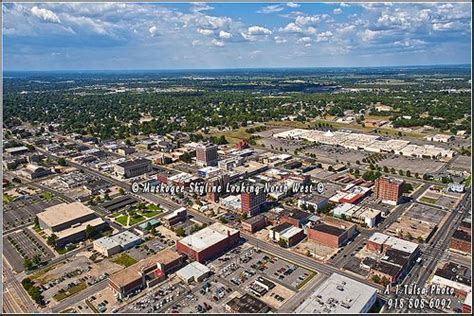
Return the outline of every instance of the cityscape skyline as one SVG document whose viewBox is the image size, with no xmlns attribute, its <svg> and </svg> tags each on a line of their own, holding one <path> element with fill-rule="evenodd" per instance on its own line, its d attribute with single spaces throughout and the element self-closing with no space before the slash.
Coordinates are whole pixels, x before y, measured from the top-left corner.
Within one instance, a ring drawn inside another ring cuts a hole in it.
<svg viewBox="0 0 474 316">
<path fill-rule="evenodd" d="M 165 3 L 11 3 L 3 4 L 4 28 L 4 67 L 5 71 L 24 70 L 129 70 L 152 69 L 224 69 L 247 68 L 364 67 L 470 64 L 471 5 L 466 3 L 444 4 L 437 3 L 397 4 L 283 3 L 181 3 L 177 4 Z"/>
</svg>

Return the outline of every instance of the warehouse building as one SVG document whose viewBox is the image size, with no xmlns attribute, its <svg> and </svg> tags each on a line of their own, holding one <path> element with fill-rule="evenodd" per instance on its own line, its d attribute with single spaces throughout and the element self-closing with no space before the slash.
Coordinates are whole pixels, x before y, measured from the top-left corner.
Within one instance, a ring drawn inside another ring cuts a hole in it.
<svg viewBox="0 0 474 316">
<path fill-rule="evenodd" d="M 330 277 L 311 294 L 295 311 L 296 314 L 356 314 L 369 312 L 376 301 L 377 297 L 377 289 L 339 274 L 333 273 Z"/>
<path fill-rule="evenodd" d="M 183 268 L 177 271 L 176 274 L 180 279 L 187 283 L 196 282 L 201 282 L 211 274 L 211 270 L 206 266 L 196 261 L 189 264 Z"/>
<path fill-rule="evenodd" d="M 296 227 L 288 223 L 284 223 L 269 229 L 269 238 L 276 242 L 280 243 L 287 247 L 291 247 L 295 245 L 305 238 L 306 236 L 303 229 Z"/>
<path fill-rule="evenodd" d="M 240 239 L 240 232 L 237 230 L 226 226 L 220 223 L 215 223 L 201 230 L 178 241 L 176 245 L 177 247 L 177 251 L 186 255 L 196 261 L 203 263 L 220 255 L 238 243 Z"/>
<path fill-rule="evenodd" d="M 233 297 L 230 301 L 226 303 L 225 307 L 228 312 L 248 314 L 249 313 L 267 313 L 271 311 L 271 308 L 265 303 L 251 295 L 247 293 L 240 297 Z"/>
<path fill-rule="evenodd" d="M 187 212 L 186 208 L 182 207 L 178 209 L 167 215 L 163 217 L 163 223 L 165 226 L 170 227 L 177 224 L 178 223 L 186 221 L 187 216 Z"/>
<path fill-rule="evenodd" d="M 266 227 L 268 224 L 265 216 L 261 215 L 257 215 L 255 216 L 250 218 L 242 222 L 242 229 L 249 232 L 253 233 L 262 229 Z"/>
<path fill-rule="evenodd" d="M 109 257 L 122 251 L 124 251 L 134 247 L 142 242 L 142 239 L 138 236 L 128 231 L 123 232 L 109 237 L 105 237 L 98 239 L 93 242 L 93 249 L 98 252 L 104 256 Z"/>
<path fill-rule="evenodd" d="M 442 267 L 437 269 L 431 281 L 432 284 L 437 285 L 442 288 L 450 288 L 454 289 L 455 295 L 461 299 L 465 299 L 468 293 L 470 293 L 472 288 L 471 285 L 471 271 L 469 267 L 460 265 L 452 262 L 448 262 Z"/>
</svg>

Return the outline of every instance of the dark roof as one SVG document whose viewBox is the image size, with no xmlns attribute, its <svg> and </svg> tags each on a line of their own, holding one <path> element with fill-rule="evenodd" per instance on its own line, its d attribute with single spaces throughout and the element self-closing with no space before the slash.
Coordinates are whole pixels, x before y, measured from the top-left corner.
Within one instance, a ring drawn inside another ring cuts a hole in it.
<svg viewBox="0 0 474 316">
<path fill-rule="evenodd" d="M 385 253 L 386 258 L 385 256 L 383 259 L 384 261 L 397 265 L 401 267 L 404 267 L 409 261 L 410 254 L 396 249 L 388 249 Z"/>
<path fill-rule="evenodd" d="M 328 201 L 328 198 L 319 194 L 315 193 L 311 193 L 313 194 L 306 194 L 299 199 L 306 202 L 318 203 L 318 204 L 324 201 Z"/>
<path fill-rule="evenodd" d="M 102 179 L 97 179 L 99 180 L 93 180 L 93 181 L 86 184 L 86 188 L 93 190 L 98 189 L 111 187 L 111 183 L 107 181 Z"/>
<path fill-rule="evenodd" d="M 252 224 L 250 225 L 255 224 L 261 221 L 261 220 L 265 220 L 265 217 L 263 215 L 259 214 L 259 215 L 254 216 L 244 221 L 244 223 L 250 224 Z"/>
<path fill-rule="evenodd" d="M 377 261 L 374 259 L 370 257 L 365 257 L 362 261 L 363 264 L 368 266 L 372 268 L 374 266 L 377 264 Z"/>
<path fill-rule="evenodd" d="M 460 227 L 467 228 L 467 229 L 471 229 L 471 223 L 464 221 L 463 220 L 460 224 Z"/>
<path fill-rule="evenodd" d="M 393 277 L 396 277 L 400 272 L 402 268 L 399 266 L 388 263 L 383 261 L 379 261 L 376 265 L 372 267 L 373 270 L 378 271 L 387 275 L 389 275 Z"/>
<path fill-rule="evenodd" d="M 453 235 L 453 239 L 456 239 L 466 241 L 471 241 L 471 234 L 468 233 L 462 230 L 457 230 Z"/>
<path fill-rule="evenodd" d="M 135 198 L 129 195 L 125 195 L 123 196 L 122 196 L 106 202 L 102 204 L 102 207 L 106 209 L 107 211 L 112 212 L 122 208 L 128 205 L 134 204 L 138 202 L 139 201 Z"/>
<path fill-rule="evenodd" d="M 435 275 L 436 275 L 449 280 L 462 283 L 466 285 L 471 286 L 471 272 L 469 268 L 465 266 L 459 265 L 452 262 L 448 262 L 443 268 L 436 269 Z"/>
<path fill-rule="evenodd" d="M 291 227 L 292 227 L 294 226 L 288 223 L 284 223 L 279 225 L 278 225 L 272 228 L 271 230 L 279 233 Z"/>
<path fill-rule="evenodd" d="M 286 211 L 282 212 L 282 216 L 288 217 L 290 218 L 294 218 L 299 220 L 308 219 L 312 214 L 308 212 L 303 211 L 296 209 L 292 209 L 294 210 L 284 210 Z"/>
<path fill-rule="evenodd" d="M 130 167 L 138 164 L 147 163 L 151 163 L 151 161 L 147 159 L 135 159 L 137 160 L 133 160 L 122 162 L 124 163 L 119 163 L 118 166 L 120 166 L 124 168 Z"/>
<path fill-rule="evenodd" d="M 272 309 L 268 305 L 251 295 L 247 293 L 239 298 L 235 297 L 226 304 L 235 312 L 240 313 L 267 313 Z"/>
<path fill-rule="evenodd" d="M 345 231 L 344 229 L 329 225 L 325 224 L 317 224 L 312 227 L 312 229 L 318 231 L 332 235 L 337 236 L 338 236 L 342 235 Z"/>
</svg>

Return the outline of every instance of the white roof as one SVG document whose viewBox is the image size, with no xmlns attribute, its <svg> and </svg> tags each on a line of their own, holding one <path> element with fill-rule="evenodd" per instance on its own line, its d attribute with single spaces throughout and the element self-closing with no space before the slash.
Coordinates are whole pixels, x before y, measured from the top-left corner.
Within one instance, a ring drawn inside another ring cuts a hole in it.
<svg viewBox="0 0 474 316">
<path fill-rule="evenodd" d="M 183 238 L 179 242 L 182 244 L 186 245 L 196 251 L 200 251 L 204 250 L 221 241 L 226 239 L 228 236 L 228 232 L 231 235 L 238 233 L 238 230 L 231 228 L 220 223 L 215 223 L 193 234 Z"/>
<path fill-rule="evenodd" d="M 189 264 L 175 273 L 180 278 L 184 280 L 188 280 L 192 278 L 197 279 L 201 276 L 206 274 L 210 272 L 210 269 L 206 266 L 196 261 Z"/>
<path fill-rule="evenodd" d="M 4 150 L 9 153 L 12 153 L 20 151 L 28 151 L 28 148 L 25 146 L 21 146 L 17 147 L 13 147 L 7 148 Z"/>
<path fill-rule="evenodd" d="M 395 237 L 376 232 L 369 239 L 369 241 L 377 243 L 386 245 L 393 249 L 394 249 L 409 253 L 411 254 L 412 253 L 418 249 L 418 244 L 413 242 L 408 241 Z"/>
<path fill-rule="evenodd" d="M 372 300 L 375 304 L 376 289 L 372 287 L 339 274 L 334 273 L 310 295 L 294 312 L 298 314 L 307 313 L 311 314 L 316 313 L 332 313 L 343 314 L 367 312 L 367 304 Z"/>
<path fill-rule="evenodd" d="M 74 220 L 79 219 L 87 215 L 94 214 L 94 211 L 80 202 L 74 202 L 69 204 L 63 203 L 46 208 L 44 212 L 37 214 L 37 217 L 49 226 L 56 226 L 63 223 Z"/>
<path fill-rule="evenodd" d="M 281 237 L 288 239 L 289 239 L 294 236 L 300 233 L 303 229 L 296 227 L 291 227 L 283 231 L 283 234 L 280 234 L 280 238 Z"/>
</svg>

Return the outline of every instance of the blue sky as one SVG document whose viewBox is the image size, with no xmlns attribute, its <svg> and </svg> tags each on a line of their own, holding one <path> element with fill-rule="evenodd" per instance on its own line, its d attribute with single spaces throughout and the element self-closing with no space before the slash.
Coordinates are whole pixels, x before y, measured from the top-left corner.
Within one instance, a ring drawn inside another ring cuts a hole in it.
<svg viewBox="0 0 474 316">
<path fill-rule="evenodd" d="M 372 4 L 316 3 L 244 3 L 240 4 L 198 3 L 175 4 L 165 3 L 3 3 L 4 70 L 97 70 L 239 68 L 266 67 L 384 66 L 397 65 L 457 64 L 470 63 L 471 49 L 471 3 Z"/>
</svg>

